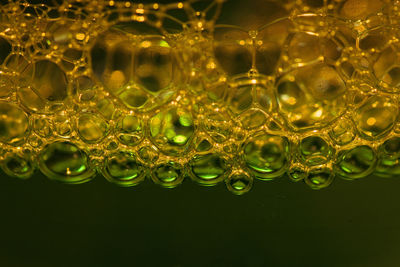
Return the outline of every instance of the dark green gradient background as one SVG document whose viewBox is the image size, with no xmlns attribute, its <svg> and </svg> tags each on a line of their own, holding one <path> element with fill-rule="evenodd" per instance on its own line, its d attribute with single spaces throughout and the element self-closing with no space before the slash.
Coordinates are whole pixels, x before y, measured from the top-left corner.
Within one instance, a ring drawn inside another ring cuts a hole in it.
<svg viewBox="0 0 400 267">
<path fill-rule="evenodd" d="M 39 174 L 27 181 L 10 178 L 2 174 L 0 180 L 1 221 L 0 244 L 0 266 L 11 267 L 122 266 L 307 266 L 395 267 L 400 265 L 400 178 L 386 179 L 370 177 L 352 182 L 336 179 L 329 188 L 315 192 L 302 183 L 293 183 L 284 177 L 272 182 L 256 182 L 253 190 L 243 196 L 236 196 L 227 191 L 223 184 L 210 188 L 202 187 L 188 180 L 176 189 L 163 189 L 149 181 L 132 188 L 121 188 L 110 184 L 101 177 L 85 184 L 71 186 L 50 181 Z"/>
</svg>

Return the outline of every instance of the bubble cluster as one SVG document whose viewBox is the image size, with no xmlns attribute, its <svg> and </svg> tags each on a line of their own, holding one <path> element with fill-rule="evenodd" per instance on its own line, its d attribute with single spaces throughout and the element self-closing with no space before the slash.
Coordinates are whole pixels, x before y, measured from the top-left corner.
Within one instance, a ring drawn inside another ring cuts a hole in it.
<svg viewBox="0 0 400 267">
<path fill-rule="evenodd" d="M 62 1 L 11 0 L 2 2 L 0 10 L 0 164 L 6 175 L 27 179 L 38 169 L 49 178 L 71 184 L 84 183 L 100 173 L 110 182 L 122 186 L 135 186 L 147 178 L 166 188 L 176 187 L 187 177 L 204 186 L 213 186 L 223 181 L 232 193 L 239 195 L 250 191 L 254 179 L 269 181 L 285 175 L 295 182 L 302 181 L 313 189 L 320 189 L 328 186 L 336 176 L 352 180 L 374 174 L 388 178 L 400 174 L 400 126 L 399 122 L 400 62 L 400 2 L 387 0 L 314 0 L 284 1 L 268 0 L 269 5 L 278 7 L 288 15 L 272 20 L 267 17 L 263 26 L 246 28 L 218 23 L 224 1 L 199 0 L 171 3 L 139 3 L 135 1 L 76 0 Z"/>
</svg>

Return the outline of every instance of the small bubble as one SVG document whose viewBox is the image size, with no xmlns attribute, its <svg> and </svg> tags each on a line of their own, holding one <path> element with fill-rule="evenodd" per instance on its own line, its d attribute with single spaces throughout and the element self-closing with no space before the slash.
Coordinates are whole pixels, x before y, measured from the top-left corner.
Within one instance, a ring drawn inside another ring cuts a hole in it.
<svg viewBox="0 0 400 267">
<path fill-rule="evenodd" d="M 174 162 L 169 162 L 167 163 L 158 165 L 154 168 L 153 168 L 151 172 L 152 174 L 151 176 L 153 181 L 158 184 L 164 187 L 169 188 L 173 188 L 177 186 L 183 182 L 184 176 L 182 170 L 182 166 Z"/>
<path fill-rule="evenodd" d="M 228 190 L 234 194 L 239 195 L 245 194 L 245 193 L 249 192 L 252 187 L 253 181 L 253 180 L 248 173 L 242 172 L 234 172 L 225 180 Z"/>
<path fill-rule="evenodd" d="M 286 138 L 278 136 L 262 133 L 252 137 L 244 144 L 244 159 L 248 168 L 255 177 L 261 180 L 271 180 L 284 174 L 289 163 L 288 159 L 289 155 L 288 152 L 289 144 Z"/>
<path fill-rule="evenodd" d="M 218 155 L 209 153 L 205 155 L 197 155 L 193 158 L 189 164 L 190 166 L 190 170 L 191 178 L 195 181 L 202 185 L 208 186 L 212 186 L 224 180 L 226 176 L 229 172 L 228 167 L 226 160 L 222 158 Z"/>
<path fill-rule="evenodd" d="M 156 162 L 159 157 L 159 153 L 157 148 L 153 146 L 144 146 L 146 147 L 142 147 L 138 152 L 138 153 L 140 157 L 145 163 L 150 164 Z"/>
<path fill-rule="evenodd" d="M 397 119 L 398 113 L 398 108 L 396 104 L 389 98 L 377 96 L 374 96 L 367 99 L 356 111 L 356 118 L 355 116 L 356 125 L 363 137 L 369 139 L 373 138 L 377 138 L 387 133 L 393 128 Z"/>
<path fill-rule="evenodd" d="M 86 113 L 80 115 L 78 120 L 77 123 L 77 128 L 78 132 L 82 139 L 83 140 L 88 143 L 96 143 L 103 139 L 107 134 L 109 130 L 109 127 L 105 120 L 104 120 L 99 116 L 94 114 Z"/>
<path fill-rule="evenodd" d="M 332 153 L 331 149 L 328 144 L 323 138 L 316 136 L 308 136 L 301 140 L 299 147 L 301 157 L 304 162 L 310 166 L 323 164 L 329 160 Z"/>
<path fill-rule="evenodd" d="M 303 180 L 307 177 L 308 174 L 303 166 L 299 164 L 292 164 L 294 165 L 290 166 L 287 172 L 287 173 L 289 177 L 292 181 L 297 182 Z"/>
<path fill-rule="evenodd" d="M 137 161 L 134 156 L 131 152 L 122 152 L 122 151 L 110 155 L 106 157 L 104 164 L 103 171 L 103 175 L 111 182 L 121 186 L 133 186 L 139 184 L 145 178 L 144 171 L 141 165 Z"/>
<path fill-rule="evenodd" d="M 167 154 L 176 155 L 183 152 L 187 149 L 194 134 L 193 118 L 191 113 L 184 109 L 171 108 L 163 111 L 161 111 L 150 119 L 150 133 L 152 141 L 157 145 L 160 150 Z"/>
<path fill-rule="evenodd" d="M 24 158 L 19 155 L 13 154 L 8 156 L 2 161 L 1 165 L 3 170 L 6 174 L 10 176 L 19 178 L 24 179 L 30 178 L 33 175 L 35 168 L 33 164 L 27 157 L 27 154 Z"/>
<path fill-rule="evenodd" d="M 355 179 L 364 177 L 372 173 L 375 167 L 376 161 L 376 155 L 374 151 L 368 146 L 362 145 L 349 150 L 344 150 L 339 152 L 337 157 L 336 172 L 340 175 L 345 178 L 351 179 Z"/>
<path fill-rule="evenodd" d="M 29 131 L 29 123 L 28 118 L 26 113 L 16 105 L 8 102 L 0 101 L 0 142 L 12 144 L 18 144 L 22 142 L 26 136 Z"/>
<path fill-rule="evenodd" d="M 334 175 L 331 169 L 327 168 L 322 168 L 318 167 L 320 168 L 311 169 L 308 174 L 306 178 L 304 179 L 305 183 L 313 189 L 317 189 L 316 190 L 324 188 L 328 186 L 332 183 L 334 176 Z"/>
</svg>

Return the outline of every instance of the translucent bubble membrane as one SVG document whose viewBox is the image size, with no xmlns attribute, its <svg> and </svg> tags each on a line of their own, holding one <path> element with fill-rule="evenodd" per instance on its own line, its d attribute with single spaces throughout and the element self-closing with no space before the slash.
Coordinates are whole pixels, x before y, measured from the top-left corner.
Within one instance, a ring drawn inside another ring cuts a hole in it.
<svg viewBox="0 0 400 267">
<path fill-rule="evenodd" d="M 374 173 L 382 178 L 400 175 L 400 135 L 399 120 L 400 64 L 400 1 L 380 0 L 349 0 L 301 1 L 253 0 L 259 10 L 241 15 L 232 11 L 223 22 L 224 7 L 231 1 L 194 0 L 172 3 L 165 1 L 155 3 L 147 1 L 61 0 L 38 1 L 26 0 L 7 0 L 0 3 L 0 166 L 7 175 L 27 179 L 38 169 L 50 179 L 71 184 L 84 183 L 100 173 L 110 182 L 125 187 L 138 185 L 146 178 L 166 188 L 176 187 L 187 178 L 207 187 L 223 182 L 232 193 L 239 195 L 250 191 L 254 179 L 271 181 L 284 176 L 295 182 L 302 181 L 313 190 L 328 187 L 336 176 L 353 181 Z"/>
</svg>

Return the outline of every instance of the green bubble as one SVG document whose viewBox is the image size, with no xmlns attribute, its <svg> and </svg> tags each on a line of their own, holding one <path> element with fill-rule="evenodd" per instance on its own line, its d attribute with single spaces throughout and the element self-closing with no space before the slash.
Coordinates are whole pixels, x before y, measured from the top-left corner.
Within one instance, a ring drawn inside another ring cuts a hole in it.
<svg viewBox="0 0 400 267">
<path fill-rule="evenodd" d="M 90 180 L 93 176 L 95 172 L 89 167 L 86 153 L 70 142 L 57 141 L 50 144 L 45 147 L 39 156 L 39 169 L 50 179 L 58 180 L 67 183 L 82 183 Z"/>
<path fill-rule="evenodd" d="M 374 170 L 376 162 L 376 157 L 374 151 L 368 146 L 362 145 L 364 146 L 359 146 L 347 151 L 341 151 L 338 156 L 337 168 L 338 174 L 345 178 L 352 179 L 361 178 L 366 176 L 370 174 Z"/>
<path fill-rule="evenodd" d="M 133 154 L 129 152 L 118 152 L 107 157 L 104 164 L 103 173 L 104 175 L 109 181 L 121 186 L 132 186 L 136 185 L 141 182 L 144 178 L 142 166 L 139 164 Z"/>
<path fill-rule="evenodd" d="M 299 148 L 302 160 L 307 164 L 312 166 L 317 165 L 323 164 L 329 160 L 331 154 L 331 150 L 328 144 L 325 140 L 320 137 L 316 136 L 308 136 L 301 141 Z"/>
<path fill-rule="evenodd" d="M 192 117 L 191 113 L 186 110 L 176 108 L 172 108 L 159 112 L 150 119 L 150 131 L 151 137 L 153 141 L 158 147 L 162 151 L 167 154 L 173 155 L 177 155 L 184 151 L 188 146 L 189 141 L 194 134 L 194 127 L 192 121 Z"/>
<path fill-rule="evenodd" d="M 288 164 L 288 147 L 289 145 L 287 139 L 283 137 L 266 134 L 260 134 L 249 139 L 244 146 L 244 159 L 251 173 L 261 180 L 269 180 L 281 176 L 285 171 Z"/>
<path fill-rule="evenodd" d="M 210 153 L 205 155 L 196 155 L 190 163 L 191 173 L 192 178 L 197 182 L 203 185 L 214 185 L 222 181 L 227 173 L 228 172 L 227 165 L 226 161 L 218 155 Z"/>
<path fill-rule="evenodd" d="M 377 163 L 376 172 L 375 170 L 376 175 L 383 177 L 395 177 L 400 175 L 400 137 L 396 136 L 387 140 L 380 146 L 379 151 L 379 158 Z"/>
<path fill-rule="evenodd" d="M 253 183 L 253 179 L 251 178 L 249 174 L 242 172 L 244 173 L 234 173 L 228 177 L 226 181 L 226 185 L 229 191 L 237 195 L 241 195 L 248 192 L 251 188 Z"/>
<path fill-rule="evenodd" d="M 311 188 L 316 190 L 324 188 L 328 186 L 332 183 L 333 179 L 333 174 L 332 170 L 328 169 L 314 169 L 316 170 L 311 170 L 308 175 L 305 179 L 305 183 L 311 187 Z"/>
<path fill-rule="evenodd" d="M 294 165 L 295 166 L 290 166 L 287 172 L 288 175 L 291 180 L 297 182 L 303 180 L 307 177 L 307 173 L 302 166 Z"/>
<path fill-rule="evenodd" d="M 152 180 L 156 183 L 164 187 L 168 188 L 172 188 L 177 186 L 183 181 L 184 177 L 182 172 L 182 168 L 180 165 L 173 162 L 168 162 L 168 163 L 157 165 L 152 171 Z"/>
<path fill-rule="evenodd" d="M 15 177 L 22 179 L 26 179 L 31 177 L 35 169 L 32 163 L 29 159 L 22 157 L 18 155 L 9 155 L 2 163 L 2 168 L 5 173 L 10 176 Z"/>
</svg>

